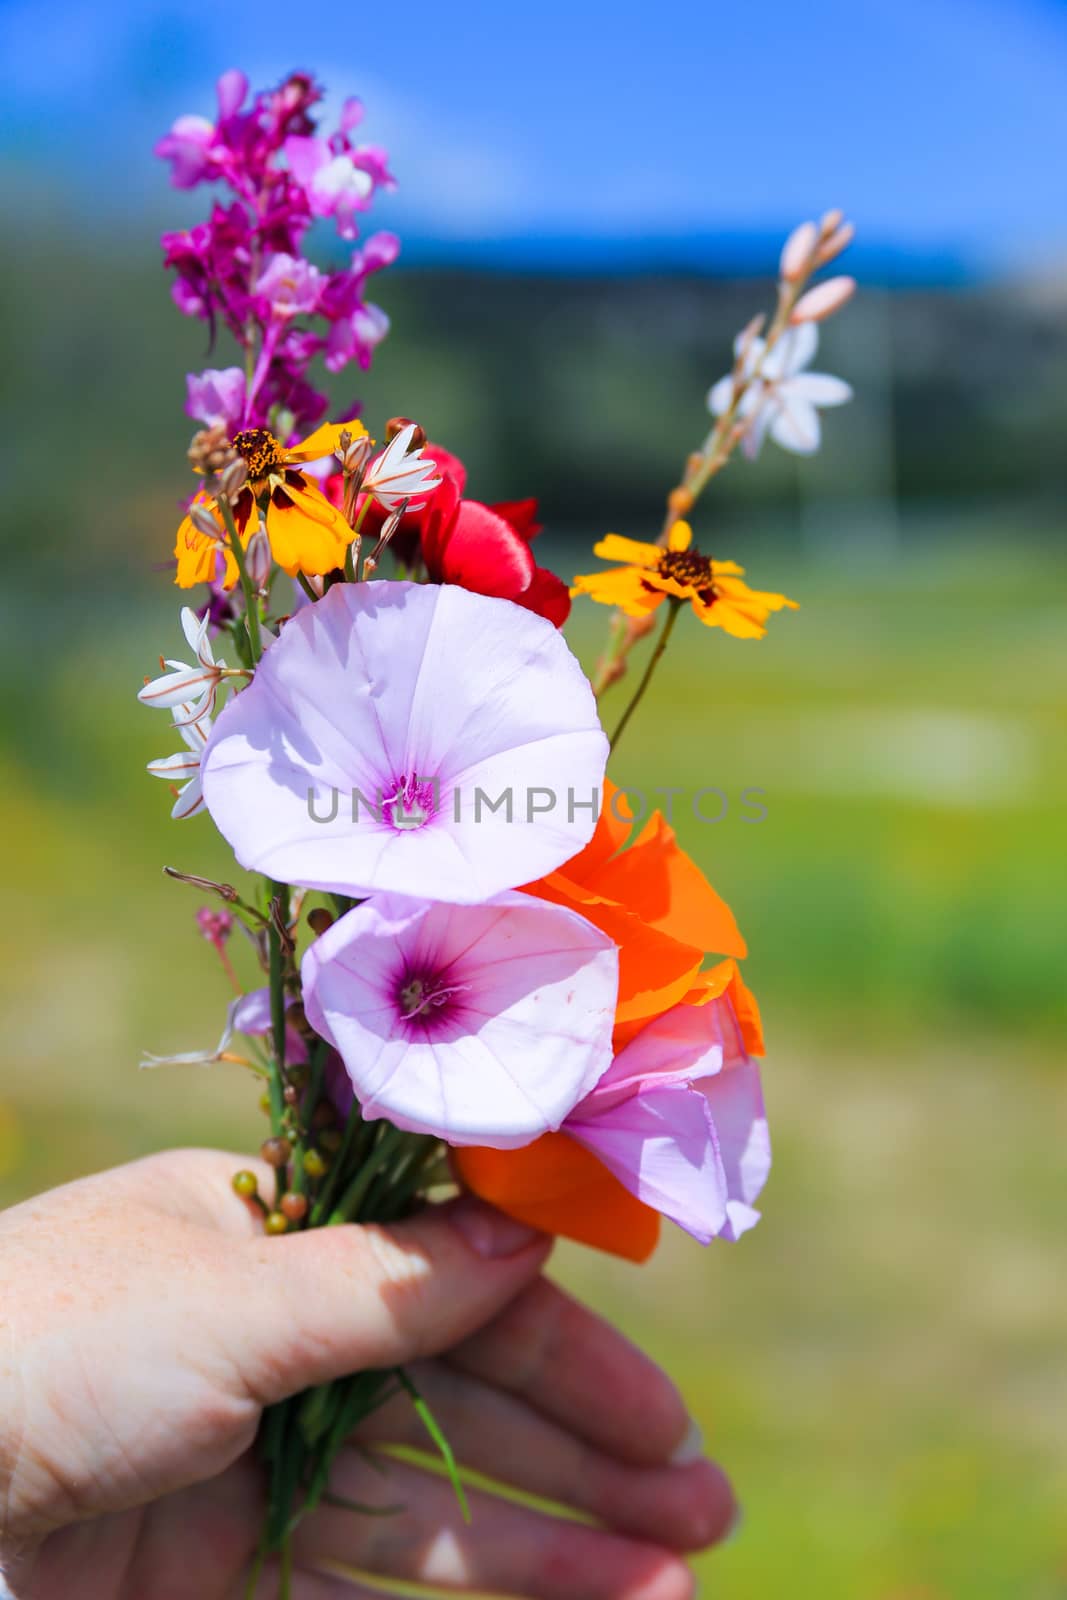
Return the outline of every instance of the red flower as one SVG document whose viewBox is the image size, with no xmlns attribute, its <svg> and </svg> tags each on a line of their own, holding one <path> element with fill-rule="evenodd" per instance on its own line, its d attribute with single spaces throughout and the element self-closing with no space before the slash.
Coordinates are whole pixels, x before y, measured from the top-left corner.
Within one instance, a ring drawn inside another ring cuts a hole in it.
<svg viewBox="0 0 1067 1600">
<path fill-rule="evenodd" d="M 482 594 L 509 599 L 561 626 L 568 616 L 571 603 L 567 586 L 546 568 L 538 567 L 529 544 L 542 529 L 537 521 L 537 500 L 529 499 L 487 505 L 463 498 L 467 472 L 462 462 L 443 447 L 428 443 L 423 451 L 436 465 L 443 481 L 422 507 L 406 513 L 392 545 L 405 563 L 420 554 L 431 582 L 454 584 Z M 363 520 L 363 538 L 374 538 L 385 517 L 374 503 Z M 338 483 L 328 482 L 325 489 L 331 500 L 342 491 L 338 474 Z"/>
</svg>

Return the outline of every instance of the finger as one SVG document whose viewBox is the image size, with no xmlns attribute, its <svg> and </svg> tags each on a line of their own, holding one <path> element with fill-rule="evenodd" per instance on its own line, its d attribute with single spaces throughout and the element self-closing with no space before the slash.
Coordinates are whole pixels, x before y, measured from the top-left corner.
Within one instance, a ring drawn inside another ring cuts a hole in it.
<svg viewBox="0 0 1067 1600">
<path fill-rule="evenodd" d="M 391 1226 L 335 1226 L 251 1242 L 240 1251 L 241 1277 L 236 1291 L 243 1296 L 244 1312 L 232 1344 L 250 1394 L 264 1404 L 355 1371 L 393 1367 L 438 1351 L 466 1337 L 492 1317 L 537 1274 L 551 1248 L 551 1241 L 478 1201 L 464 1197 Z"/>
<path fill-rule="evenodd" d="M 259 1195 L 270 1205 L 274 1195 L 275 1175 L 272 1169 L 257 1157 L 211 1149 L 181 1148 L 159 1152 L 88 1181 L 106 1183 L 109 1198 L 118 1200 L 119 1191 L 158 1212 L 222 1233 L 245 1239 L 263 1235 L 263 1213 L 257 1207 L 238 1198 L 232 1187 L 232 1178 L 240 1171 L 251 1171 L 257 1179 Z"/>
<path fill-rule="evenodd" d="M 692 1600 L 693 1575 L 676 1554 L 655 1545 L 554 1517 L 480 1493 L 471 1493 L 471 1524 L 464 1524 L 449 1482 L 405 1463 L 389 1461 L 387 1475 L 381 1475 L 356 1452 L 346 1448 L 338 1458 L 330 1484 L 336 1494 L 359 1503 L 403 1507 L 390 1515 L 369 1516 L 327 1504 L 308 1517 L 294 1538 L 300 1562 L 308 1566 L 326 1561 L 353 1567 L 363 1579 L 387 1578 L 534 1600 Z"/>
<path fill-rule="evenodd" d="M 636 1466 L 609 1456 L 530 1408 L 524 1402 L 436 1361 L 418 1367 L 411 1374 L 442 1428 L 460 1463 L 505 1485 L 586 1513 L 626 1535 L 681 1550 L 699 1550 L 723 1538 L 736 1520 L 737 1506 L 728 1480 L 720 1468 L 707 1460 L 683 1465 Z M 399 1444 L 429 1449 L 424 1427 L 406 1395 L 399 1396 L 359 1427 L 359 1442 Z"/>
<path fill-rule="evenodd" d="M 547 1280 L 539 1279 L 517 1296 L 500 1314 L 448 1355 L 449 1363 L 520 1398 L 607 1454 L 637 1464 L 661 1464 L 685 1449 L 691 1458 L 700 1447 L 690 1448 L 694 1426 L 681 1395 L 664 1372 L 620 1333 Z"/>
<path fill-rule="evenodd" d="M 371 1589 L 352 1580 L 325 1572 L 297 1569 L 292 1575 L 290 1589 L 283 1590 L 280 1565 L 274 1561 L 262 1572 L 256 1586 L 254 1600 L 280 1600 L 283 1593 L 291 1600 L 384 1600 L 381 1589 Z M 246 1572 L 239 1583 L 227 1596 L 227 1600 L 248 1600 L 250 1572 Z"/>
</svg>

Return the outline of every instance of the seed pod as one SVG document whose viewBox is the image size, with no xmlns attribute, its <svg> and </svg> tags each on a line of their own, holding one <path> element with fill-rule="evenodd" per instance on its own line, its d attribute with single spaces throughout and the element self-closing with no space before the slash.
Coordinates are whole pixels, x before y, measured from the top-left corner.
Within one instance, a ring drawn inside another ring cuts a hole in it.
<svg viewBox="0 0 1067 1600">
<path fill-rule="evenodd" d="M 289 1223 L 287 1216 L 281 1211 L 270 1211 L 264 1221 L 265 1230 L 269 1235 L 276 1236 L 284 1234 L 288 1231 Z"/>
<path fill-rule="evenodd" d="M 248 1170 L 241 1170 L 233 1175 L 231 1182 L 234 1192 L 243 1198 L 250 1199 L 258 1193 L 258 1184 L 255 1174 Z"/>
<path fill-rule="evenodd" d="M 328 1163 L 319 1151 L 313 1148 L 306 1151 L 303 1158 L 303 1168 L 308 1177 L 316 1181 L 324 1177 L 328 1169 Z"/>
<path fill-rule="evenodd" d="M 387 421 L 385 431 L 386 442 L 390 442 L 407 427 L 413 426 L 415 430 L 411 440 L 410 447 L 411 452 L 422 449 L 427 444 L 427 437 L 424 430 L 418 424 L 414 424 L 411 418 L 395 417 Z"/>
<path fill-rule="evenodd" d="M 306 1216 L 308 1209 L 308 1201 L 305 1195 L 289 1192 L 282 1197 L 279 1208 L 286 1218 L 291 1222 L 298 1223 Z"/>
<path fill-rule="evenodd" d="M 320 936 L 332 926 L 335 919 L 329 910 L 324 907 L 315 907 L 308 913 L 307 920 L 309 926 L 316 936 Z"/>
<path fill-rule="evenodd" d="M 274 1136 L 265 1140 L 261 1148 L 261 1157 L 269 1165 L 275 1168 L 283 1168 L 288 1162 L 292 1153 L 292 1147 L 290 1141 L 284 1137 Z"/>
<path fill-rule="evenodd" d="M 272 1107 L 272 1101 L 269 1092 L 264 1092 L 259 1099 L 259 1107 L 264 1114 L 270 1114 Z"/>
</svg>

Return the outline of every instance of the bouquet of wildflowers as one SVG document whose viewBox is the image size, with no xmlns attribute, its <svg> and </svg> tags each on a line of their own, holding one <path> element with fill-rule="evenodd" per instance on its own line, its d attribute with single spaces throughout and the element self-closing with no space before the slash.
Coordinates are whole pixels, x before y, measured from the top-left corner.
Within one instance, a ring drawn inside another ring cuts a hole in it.
<svg viewBox="0 0 1067 1600">
<path fill-rule="evenodd" d="M 244 888 L 167 868 L 214 898 L 197 915 L 238 990 L 214 1050 L 148 1061 L 238 1061 L 262 1080 L 270 1193 L 246 1170 L 232 1184 L 270 1233 L 406 1216 L 441 1184 L 461 1185 L 522 1221 L 641 1262 L 654 1250 L 664 1215 L 706 1244 L 750 1229 L 771 1159 L 757 1061 L 763 1050 L 757 1006 L 740 973 L 746 947 L 733 916 L 657 812 L 640 829 L 606 773 L 610 749 L 597 708 L 661 613 L 664 622 L 614 734 L 616 742 L 643 696 L 682 611 L 736 638 L 758 639 L 787 598 L 747 587 L 740 566 L 699 552 L 685 517 L 737 447 L 754 457 L 766 433 L 787 449 L 810 452 L 819 444 L 818 409 L 849 398 L 843 382 L 808 370 L 820 320 L 849 298 L 852 279 L 810 280 L 847 245 L 851 232 L 838 213 L 796 229 L 783 250 L 777 310 L 739 334 L 732 368 L 707 397 L 716 420 L 673 491 L 658 539 L 608 536 L 595 550 L 611 566 L 566 585 L 535 560 L 536 501 L 487 505 L 467 497 L 463 464 L 404 418 L 370 435 L 352 405 L 334 421 L 308 375 L 318 357 L 331 372 L 369 363 L 388 321 L 365 297 L 369 277 L 396 258 L 397 239 L 380 231 L 356 245 L 356 218 L 392 180 L 384 151 L 355 140 L 362 108 L 349 100 L 330 135 L 316 125 L 317 85 L 303 74 L 255 97 L 238 71 L 219 80 L 217 120 L 183 116 L 158 146 L 180 188 L 212 183 L 224 191 L 205 222 L 162 240 L 179 308 L 234 344 L 234 364 L 189 376 L 187 409 L 200 425 L 188 453 L 196 481 L 174 548 L 185 650 L 140 690 L 142 703 L 168 711 L 181 751 L 149 765 L 175 789 L 174 818 L 208 814 L 249 876 Z M 399 1388 L 408 1391 L 463 1498 L 449 1445 L 405 1372 L 372 1370 L 268 1410 L 260 1438 L 269 1491 L 260 1562 L 278 1556 L 284 1595 L 292 1529 L 329 1491 L 330 1464 L 353 1427 Z M 610 642 L 591 684 L 560 632 L 578 593 L 615 608 Z M 317 218 L 330 218 L 351 251 L 347 264 L 326 271 L 304 252 Z M 226 951 L 235 928 L 246 934 L 264 976 L 244 993 Z"/>
</svg>

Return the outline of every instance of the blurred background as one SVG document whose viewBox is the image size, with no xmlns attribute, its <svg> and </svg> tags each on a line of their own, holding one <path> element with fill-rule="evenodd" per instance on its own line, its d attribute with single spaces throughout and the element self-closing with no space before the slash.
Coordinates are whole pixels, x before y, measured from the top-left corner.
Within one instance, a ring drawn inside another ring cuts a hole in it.
<svg viewBox="0 0 1067 1600">
<path fill-rule="evenodd" d="M 779 244 L 794 223 L 838 204 L 857 222 L 858 299 L 825 327 L 817 365 L 853 383 L 855 403 L 824 416 L 824 450 L 809 461 L 766 449 L 720 476 L 694 518 L 701 544 L 802 603 L 753 646 L 684 623 L 614 774 L 631 785 L 722 789 L 726 815 L 702 826 L 680 805 L 679 834 L 738 913 L 769 1031 L 766 1085 L 777 1158 L 760 1227 L 735 1247 L 700 1248 L 677 1235 L 642 1272 L 564 1248 L 554 1269 L 674 1370 L 747 1507 L 742 1536 L 702 1566 L 704 1593 L 728 1600 L 1054 1600 L 1067 1595 L 1067 1276 L 1063 1272 L 1067 624 L 1064 506 L 1067 486 L 1067 7 L 1055 0 L 957 0 L 671 5 L 434 6 L 415 0 L 382 15 L 316 13 L 311 29 L 278 0 L 199 11 L 149 0 L 5 0 L 0 287 L 4 569 L 0 614 L 5 1059 L 0 1072 L 0 1201 L 176 1141 L 258 1145 L 257 1088 L 228 1068 L 137 1074 L 138 1055 L 214 1042 L 228 986 L 194 922 L 195 892 L 162 879 L 160 866 L 232 876 L 209 822 L 170 823 L 166 791 L 142 767 L 171 748 L 166 728 L 133 699 L 160 652 L 176 649 L 176 596 L 163 570 L 187 488 L 184 373 L 229 360 L 172 307 L 156 238 L 202 215 L 206 196 L 175 193 L 150 148 L 180 112 L 214 113 L 214 77 L 238 64 L 261 86 L 300 66 L 367 102 L 366 136 L 389 147 L 400 187 L 372 216 L 404 237 L 402 261 L 374 283 L 394 328 L 360 387 L 369 423 L 406 412 L 467 461 L 474 498 L 542 497 L 543 560 L 570 576 L 605 529 L 649 537 L 685 455 L 704 435 L 706 388 L 728 367 L 732 334 L 770 299 Z M 580 603 L 568 636 L 591 663 L 609 614 Z M 740 794 L 761 787 L 767 818 L 745 823 Z"/>
</svg>

